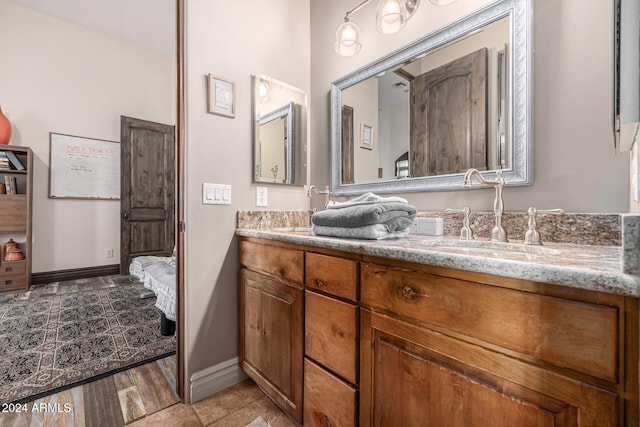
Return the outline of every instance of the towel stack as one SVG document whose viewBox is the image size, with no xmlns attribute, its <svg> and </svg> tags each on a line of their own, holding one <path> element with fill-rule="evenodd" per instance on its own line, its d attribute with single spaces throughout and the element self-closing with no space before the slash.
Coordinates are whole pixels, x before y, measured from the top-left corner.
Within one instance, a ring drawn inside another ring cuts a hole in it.
<svg viewBox="0 0 640 427">
<path fill-rule="evenodd" d="M 408 204 L 407 200 L 397 197 L 389 197 L 383 198 L 370 192 L 346 202 L 330 202 L 326 210 L 314 213 L 312 217 L 313 231 L 316 235 L 362 239 L 378 239 L 397 238 L 406 236 L 416 214 L 416 208 Z"/>
</svg>

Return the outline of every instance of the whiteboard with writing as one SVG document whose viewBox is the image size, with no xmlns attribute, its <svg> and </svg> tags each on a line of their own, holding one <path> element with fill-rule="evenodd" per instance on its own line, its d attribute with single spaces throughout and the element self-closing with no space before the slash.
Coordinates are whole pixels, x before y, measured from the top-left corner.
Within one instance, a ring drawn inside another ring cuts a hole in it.
<svg viewBox="0 0 640 427">
<path fill-rule="evenodd" d="M 116 142 L 60 134 L 50 133 L 50 169 L 49 198 L 120 199 L 120 144 Z"/>
</svg>

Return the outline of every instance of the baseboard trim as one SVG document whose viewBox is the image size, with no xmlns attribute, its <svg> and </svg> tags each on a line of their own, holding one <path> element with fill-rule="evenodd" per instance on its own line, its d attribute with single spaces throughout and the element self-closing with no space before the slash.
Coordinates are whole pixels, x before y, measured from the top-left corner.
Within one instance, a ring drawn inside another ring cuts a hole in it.
<svg viewBox="0 0 640 427">
<path fill-rule="evenodd" d="M 112 265 L 108 265 L 91 267 L 62 270 L 37 273 L 32 273 L 31 282 L 33 284 L 43 284 L 71 280 L 75 280 L 103 276 L 118 274 L 120 273 L 120 264 L 114 264 Z"/>
<path fill-rule="evenodd" d="M 248 377 L 246 375 L 239 366 L 239 358 L 235 357 L 227 360 L 195 373 L 191 376 L 190 383 L 190 402 L 194 403 L 207 397 L 217 392 L 242 381 Z"/>
</svg>

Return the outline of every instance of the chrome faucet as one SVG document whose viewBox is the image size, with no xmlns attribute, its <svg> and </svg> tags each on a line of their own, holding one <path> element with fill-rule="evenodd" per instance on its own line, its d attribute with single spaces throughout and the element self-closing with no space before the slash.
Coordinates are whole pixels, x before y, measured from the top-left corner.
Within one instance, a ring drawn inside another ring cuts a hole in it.
<svg viewBox="0 0 640 427">
<path fill-rule="evenodd" d="M 331 192 L 330 191 L 329 186 L 325 186 L 325 190 L 321 191 L 314 185 L 312 185 L 308 187 L 307 192 L 307 197 L 311 198 L 312 196 L 312 192 L 314 192 L 318 195 L 322 194 L 326 196 L 325 208 L 329 205 Z"/>
<path fill-rule="evenodd" d="M 462 209 L 455 209 L 447 208 L 445 212 L 460 212 L 464 214 L 463 219 L 463 225 L 460 232 L 460 240 L 473 240 L 474 238 L 473 232 L 470 226 L 470 208 L 465 207 Z"/>
<path fill-rule="evenodd" d="M 501 223 L 504 207 L 502 195 L 502 191 L 506 184 L 506 182 L 502 176 L 502 171 L 498 170 L 496 173 L 496 179 L 494 180 L 485 179 L 477 169 L 473 168 L 467 171 L 464 176 L 463 185 L 466 187 L 470 187 L 474 176 L 480 184 L 493 185 L 496 191 L 494 203 L 495 225 L 491 232 L 491 241 L 507 242 L 507 234 Z"/>
</svg>

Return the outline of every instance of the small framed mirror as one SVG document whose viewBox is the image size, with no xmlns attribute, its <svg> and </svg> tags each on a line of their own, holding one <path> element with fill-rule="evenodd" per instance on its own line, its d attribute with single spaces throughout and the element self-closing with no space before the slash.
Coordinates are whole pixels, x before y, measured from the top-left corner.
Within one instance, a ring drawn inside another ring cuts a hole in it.
<svg viewBox="0 0 640 427">
<path fill-rule="evenodd" d="M 306 184 L 307 179 L 307 117 L 306 113 L 307 97 L 305 92 L 297 88 L 264 75 L 253 76 L 254 94 L 253 104 L 254 110 L 254 182 L 302 186 Z"/>
</svg>

